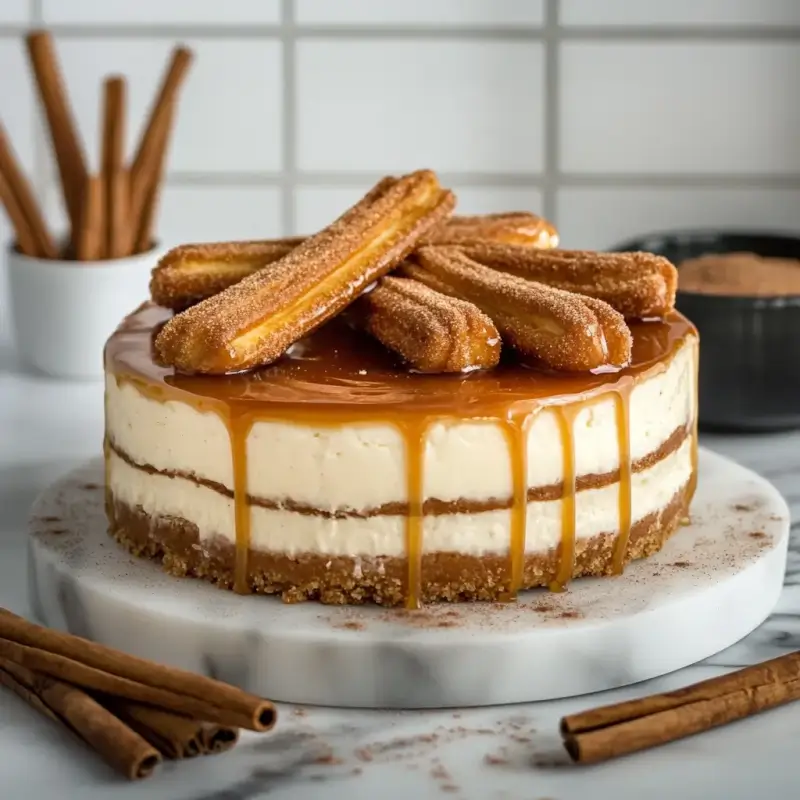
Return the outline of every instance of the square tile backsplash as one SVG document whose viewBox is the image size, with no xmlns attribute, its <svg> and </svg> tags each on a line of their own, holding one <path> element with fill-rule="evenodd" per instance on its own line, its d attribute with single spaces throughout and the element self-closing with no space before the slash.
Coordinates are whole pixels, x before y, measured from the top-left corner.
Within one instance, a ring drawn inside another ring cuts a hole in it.
<svg viewBox="0 0 800 800">
<path fill-rule="evenodd" d="M 129 78 L 130 139 L 136 136 L 173 43 L 186 41 L 198 54 L 184 92 L 161 210 L 160 234 L 165 242 L 268 236 L 310 231 L 326 223 L 384 173 L 431 165 L 459 192 L 461 210 L 468 214 L 524 207 L 545 213 L 559 225 L 564 246 L 605 247 L 629 236 L 660 228 L 722 224 L 783 229 L 800 229 L 800 105 L 796 88 L 800 69 L 800 2 L 793 0 L 223 0 L 1 0 L 0 11 L 0 116 L 56 221 L 60 214 L 55 175 L 23 54 L 22 34 L 30 27 L 47 25 L 54 32 L 81 130 L 92 158 L 96 158 L 101 75 L 120 71 Z M 8 237 L 6 221 L 0 217 L 0 237 Z"/>
</svg>

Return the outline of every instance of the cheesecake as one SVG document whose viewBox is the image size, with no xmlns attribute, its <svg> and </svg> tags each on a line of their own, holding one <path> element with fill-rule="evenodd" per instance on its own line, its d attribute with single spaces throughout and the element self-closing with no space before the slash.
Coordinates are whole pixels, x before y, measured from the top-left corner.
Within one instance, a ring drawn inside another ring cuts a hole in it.
<svg viewBox="0 0 800 800">
<path fill-rule="evenodd" d="M 307 261 L 320 240 L 293 242 L 270 264 L 252 258 L 253 242 L 170 254 L 154 272 L 153 299 L 124 319 L 105 347 L 105 453 L 107 510 L 111 535 L 132 553 L 158 560 L 172 575 L 207 579 L 223 589 L 278 595 L 286 602 L 363 603 L 413 607 L 436 601 L 508 600 L 535 586 L 561 591 L 576 577 L 620 575 L 628 562 L 655 553 L 687 517 L 697 478 L 697 331 L 674 307 L 674 283 L 662 260 L 642 254 L 592 254 L 542 249 L 540 229 L 535 243 L 465 240 L 433 242 L 430 227 L 411 238 L 430 242 L 397 249 L 382 275 L 369 274 L 370 287 L 352 293 L 337 311 L 306 321 L 313 304 L 300 287 L 302 316 L 286 288 L 279 307 L 256 321 L 294 320 L 291 334 L 242 322 L 231 338 L 229 320 L 215 314 L 231 304 L 240 320 L 249 312 L 245 295 L 265 291 L 264 283 Z M 186 285 L 169 281 L 176 264 L 184 264 Z M 468 217 L 461 228 L 482 224 Z"/>
</svg>

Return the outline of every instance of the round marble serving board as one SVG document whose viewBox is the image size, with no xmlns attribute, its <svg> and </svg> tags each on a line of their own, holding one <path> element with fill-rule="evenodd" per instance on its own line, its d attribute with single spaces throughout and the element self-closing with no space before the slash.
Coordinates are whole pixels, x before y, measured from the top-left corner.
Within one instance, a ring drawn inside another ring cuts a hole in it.
<svg viewBox="0 0 800 800">
<path fill-rule="evenodd" d="M 629 566 L 622 577 L 577 580 L 561 595 L 540 590 L 524 593 L 515 604 L 486 603 L 433 606 L 416 612 L 368 607 L 339 607 L 308 603 L 288 606 L 269 596 L 239 596 L 197 580 L 173 578 L 151 562 L 133 557 L 106 535 L 102 461 L 93 461 L 69 474 L 44 492 L 33 506 L 29 544 L 30 597 L 35 614 L 45 623 L 141 656 L 217 677 L 277 701 L 350 707 L 431 708 L 491 705 L 559 698 L 614 688 L 651 678 L 695 663 L 738 641 L 763 621 L 773 609 L 782 586 L 788 541 L 789 509 L 775 488 L 754 473 L 716 454 L 700 450 L 700 482 L 692 508 L 692 523 L 680 529 L 659 554 Z"/>
</svg>

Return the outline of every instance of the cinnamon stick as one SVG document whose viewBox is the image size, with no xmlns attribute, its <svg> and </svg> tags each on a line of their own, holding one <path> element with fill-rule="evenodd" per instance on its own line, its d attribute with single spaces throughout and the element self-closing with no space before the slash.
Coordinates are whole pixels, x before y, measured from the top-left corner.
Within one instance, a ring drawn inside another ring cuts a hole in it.
<svg viewBox="0 0 800 800">
<path fill-rule="evenodd" d="M 131 780 L 148 777 L 162 760 L 159 752 L 143 738 L 83 691 L 60 681 L 37 674 L 16 663 L 0 658 L 0 683 L 13 691 L 30 705 L 52 720 L 62 723 L 88 744 L 111 766 Z"/>
<path fill-rule="evenodd" d="M 49 232 L 42 213 L 30 185 L 19 164 L 3 127 L 0 122 L 0 174 L 6 184 L 5 194 L 13 195 L 13 203 L 17 210 L 8 209 L 21 251 L 28 255 L 44 258 L 54 259 L 58 257 L 57 249 Z M 23 245 L 20 238 L 28 242 L 33 241 L 33 245 Z"/>
<path fill-rule="evenodd" d="M 793 701 L 800 698 L 800 652 L 794 652 L 775 659 L 719 677 L 710 679 L 675 691 L 602 707 L 566 717 L 561 720 L 561 731 L 567 751 L 573 760 L 580 763 L 595 763 L 663 744 L 717 727 Z"/>
<path fill-rule="evenodd" d="M 270 702 L 223 682 L 135 657 L 79 637 L 38 626 L 4 609 L 0 613 L 0 656 L 38 671 L 90 690 L 154 706 L 215 724 L 259 731 L 269 730 L 275 724 L 275 708 Z"/>
<path fill-rule="evenodd" d="M 146 252 L 151 246 L 153 242 L 153 230 L 166 168 L 167 156 L 174 117 L 174 107 L 171 107 L 168 114 L 164 118 L 157 136 L 156 168 L 139 217 L 136 221 L 138 226 L 135 232 L 136 236 L 132 251 L 136 253 Z"/>
<path fill-rule="evenodd" d="M 173 107 L 177 105 L 178 94 L 193 57 L 192 52 L 188 48 L 180 47 L 173 51 L 172 58 L 152 108 L 131 166 L 131 194 L 130 211 L 133 227 L 138 232 L 141 227 L 141 219 L 148 199 L 159 176 L 160 166 L 169 135 L 170 118 L 173 114 Z"/>
<path fill-rule="evenodd" d="M 17 247 L 21 253 L 31 256 L 37 256 L 37 244 L 16 194 L 2 171 L 0 171 L 0 202 L 5 208 L 15 236 Z"/>
<path fill-rule="evenodd" d="M 130 173 L 125 169 L 121 169 L 112 173 L 106 183 L 107 206 L 106 211 L 106 223 L 107 239 L 106 254 L 108 258 L 118 258 L 127 256 L 133 252 L 130 207 Z"/>
<path fill-rule="evenodd" d="M 156 708 L 111 698 L 102 701 L 104 705 L 160 751 L 167 759 L 181 759 L 222 752 L 233 747 L 238 739 L 238 729 L 228 726 L 221 726 L 196 720 Z"/>
<path fill-rule="evenodd" d="M 88 174 L 84 153 L 78 134 L 57 60 L 52 39 L 48 32 L 34 31 L 26 39 L 29 57 L 46 117 L 55 154 L 66 208 L 73 232 L 77 231 L 80 224 L 83 192 Z"/>
<path fill-rule="evenodd" d="M 104 253 L 106 257 L 113 258 L 127 255 L 130 248 L 128 228 L 128 178 L 124 165 L 124 136 L 126 120 L 126 82 L 122 76 L 111 76 L 104 81 L 102 123 L 101 169 L 105 207 Z"/>
<path fill-rule="evenodd" d="M 103 210 L 103 189 L 102 182 L 99 176 L 89 176 L 84 187 L 81 212 L 75 238 L 75 250 L 77 259 L 83 261 L 92 261 L 101 258 L 103 239 L 103 226 L 102 222 Z"/>
</svg>

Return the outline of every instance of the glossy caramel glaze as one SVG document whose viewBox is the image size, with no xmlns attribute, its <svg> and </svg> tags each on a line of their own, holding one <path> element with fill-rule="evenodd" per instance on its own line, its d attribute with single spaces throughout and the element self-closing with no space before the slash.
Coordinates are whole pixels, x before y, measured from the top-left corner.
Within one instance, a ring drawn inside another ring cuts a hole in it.
<svg viewBox="0 0 800 800">
<path fill-rule="evenodd" d="M 631 524 L 629 397 L 637 375 L 666 366 L 688 335 L 697 335 L 693 325 L 675 311 L 662 320 L 632 322 L 633 355 L 630 367 L 612 372 L 573 374 L 545 372 L 506 353 L 500 367 L 461 375 L 426 375 L 410 373 L 382 346 L 336 319 L 297 344 L 279 362 L 258 371 L 228 376 L 185 376 L 155 364 L 152 349 L 153 337 L 172 312 L 147 304 L 125 320 L 106 346 L 106 370 L 120 380 L 132 381 L 142 393 L 156 400 L 177 400 L 220 415 L 231 437 L 237 541 L 236 589 L 244 592 L 247 585 L 250 513 L 247 488 L 246 441 L 252 424 L 259 419 L 281 419 L 327 427 L 362 421 L 379 421 L 398 427 L 406 442 L 409 509 L 406 534 L 408 569 L 406 593 L 408 606 L 417 607 L 421 584 L 423 455 L 426 427 L 440 419 L 489 418 L 502 424 L 509 444 L 514 495 L 511 515 L 508 596 L 513 599 L 521 582 L 525 548 L 527 508 L 526 440 L 529 423 L 544 406 L 557 406 L 562 437 L 565 475 L 559 567 L 550 584 L 555 591 L 564 588 L 571 575 L 575 549 L 575 483 L 573 422 L 582 408 L 614 394 L 619 434 L 620 478 L 620 531 L 614 555 L 614 571 L 621 571 Z"/>
</svg>

